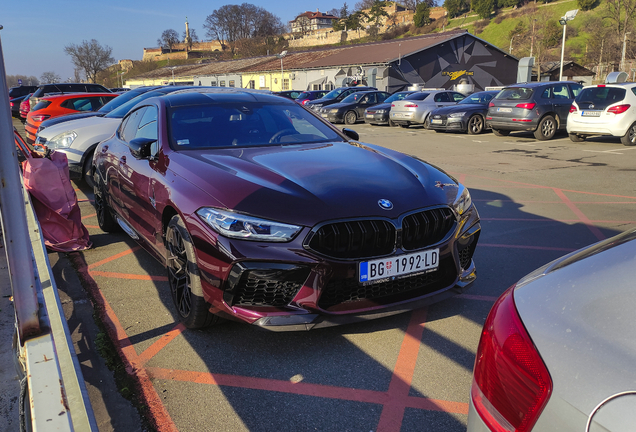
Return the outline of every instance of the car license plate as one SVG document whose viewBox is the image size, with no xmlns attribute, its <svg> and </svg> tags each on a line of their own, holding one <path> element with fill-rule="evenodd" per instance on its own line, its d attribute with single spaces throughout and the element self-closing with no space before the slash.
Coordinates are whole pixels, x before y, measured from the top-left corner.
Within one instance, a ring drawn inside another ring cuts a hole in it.
<svg viewBox="0 0 636 432">
<path fill-rule="evenodd" d="M 440 119 L 432 119 L 431 122 L 433 124 L 441 124 L 444 122 Z"/>
<path fill-rule="evenodd" d="M 439 248 L 429 250 L 395 256 L 379 259 L 361 262 L 359 265 L 359 283 L 365 283 L 387 278 L 391 279 L 416 273 L 431 271 L 437 269 L 439 265 Z"/>
<path fill-rule="evenodd" d="M 601 113 L 601 111 L 582 111 L 581 114 L 581 116 L 590 117 L 600 117 Z"/>
<path fill-rule="evenodd" d="M 373 118 L 373 114 L 366 114 L 366 117 L 369 118 Z"/>
<path fill-rule="evenodd" d="M 497 108 L 497 112 L 512 112 L 512 108 L 508 108 L 502 107 L 504 108 Z"/>
</svg>

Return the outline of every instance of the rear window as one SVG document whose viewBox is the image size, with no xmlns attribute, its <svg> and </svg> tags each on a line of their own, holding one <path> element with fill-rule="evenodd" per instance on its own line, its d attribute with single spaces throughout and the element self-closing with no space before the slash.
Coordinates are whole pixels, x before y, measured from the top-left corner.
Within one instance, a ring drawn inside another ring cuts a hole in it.
<svg viewBox="0 0 636 432">
<path fill-rule="evenodd" d="M 404 98 L 404 100 L 422 100 L 426 99 L 429 95 L 429 93 L 422 92 L 418 92 L 409 95 Z"/>
<path fill-rule="evenodd" d="M 531 98 L 533 93 L 533 89 L 520 87 L 513 88 L 505 88 L 497 95 L 495 99 L 512 100 L 527 100 Z"/>
<path fill-rule="evenodd" d="M 33 111 L 39 110 L 42 109 L 46 108 L 53 102 L 46 100 L 41 100 L 33 107 Z"/>
<path fill-rule="evenodd" d="M 596 109 L 603 109 L 610 105 L 624 100 L 626 93 L 626 89 L 614 87 L 591 87 L 583 89 L 576 99 L 577 104 L 593 104 Z"/>
</svg>

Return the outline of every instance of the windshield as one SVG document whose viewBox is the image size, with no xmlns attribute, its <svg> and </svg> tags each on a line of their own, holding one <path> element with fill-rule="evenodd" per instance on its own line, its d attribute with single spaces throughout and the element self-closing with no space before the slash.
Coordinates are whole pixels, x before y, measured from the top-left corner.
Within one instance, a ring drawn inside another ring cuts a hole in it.
<svg viewBox="0 0 636 432">
<path fill-rule="evenodd" d="M 132 99 L 152 89 L 145 89 L 143 90 L 131 90 L 124 93 L 111 100 L 100 108 L 98 111 L 102 113 L 107 113 L 122 105 Z"/>
<path fill-rule="evenodd" d="M 582 104 L 593 104 L 595 110 L 603 110 L 612 104 L 620 102 L 624 100 L 626 95 L 626 88 L 609 87 L 605 86 L 603 87 L 591 87 L 583 89 L 575 99 L 580 108 Z"/>
<path fill-rule="evenodd" d="M 338 97 L 345 89 L 339 88 L 341 89 L 335 89 L 323 96 L 324 99 L 334 99 Z"/>
<path fill-rule="evenodd" d="M 161 95 L 166 94 L 166 91 L 156 90 L 152 91 L 149 91 L 136 96 L 109 112 L 105 117 L 110 118 L 123 118 L 130 110 L 133 107 L 139 102 L 152 97 Z"/>
<path fill-rule="evenodd" d="M 172 149 L 178 150 L 226 147 L 248 147 L 287 144 L 296 144 L 344 141 L 342 137 L 327 124 L 310 113 L 299 105 L 256 102 L 255 103 L 231 103 L 179 106 L 171 109 L 168 114 Z"/>
<path fill-rule="evenodd" d="M 410 94 L 412 93 L 410 92 L 397 92 L 399 93 L 395 93 L 386 99 L 385 98 L 384 103 L 389 103 L 394 101 L 398 101 L 403 99 Z"/>
<path fill-rule="evenodd" d="M 413 93 L 405 97 L 404 100 L 425 100 L 429 95 L 429 93 L 421 92 L 415 92 L 417 93 Z"/>
<path fill-rule="evenodd" d="M 488 92 L 480 92 L 469 95 L 464 99 L 457 103 L 459 104 L 488 104 L 495 94 Z"/>
<path fill-rule="evenodd" d="M 364 95 L 364 93 L 352 93 L 352 94 L 344 98 L 341 102 L 342 103 L 355 103 L 359 101 Z"/>
</svg>

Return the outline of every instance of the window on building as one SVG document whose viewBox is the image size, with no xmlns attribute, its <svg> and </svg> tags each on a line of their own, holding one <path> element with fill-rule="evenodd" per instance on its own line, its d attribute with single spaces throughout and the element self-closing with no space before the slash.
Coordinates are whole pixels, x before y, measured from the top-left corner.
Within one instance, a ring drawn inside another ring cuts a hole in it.
<svg viewBox="0 0 636 432">
<path fill-rule="evenodd" d="M 248 88 L 251 89 L 255 89 L 255 82 L 254 80 L 250 80 L 248 83 Z"/>
<path fill-rule="evenodd" d="M 282 90 L 288 90 L 290 89 L 289 80 L 290 79 L 283 79 L 282 84 Z"/>
<path fill-rule="evenodd" d="M 219 86 L 221 87 L 225 87 L 226 85 L 225 86 L 225 81 L 220 81 L 220 82 Z"/>
<path fill-rule="evenodd" d="M 209 85 L 213 86 L 217 86 L 218 82 L 217 84 L 217 81 L 211 81 L 211 84 Z"/>
<path fill-rule="evenodd" d="M 235 80 L 230 80 L 229 83 L 229 87 L 235 87 Z"/>
<path fill-rule="evenodd" d="M 322 85 L 320 84 L 313 84 L 312 86 L 312 90 L 322 90 Z"/>
</svg>

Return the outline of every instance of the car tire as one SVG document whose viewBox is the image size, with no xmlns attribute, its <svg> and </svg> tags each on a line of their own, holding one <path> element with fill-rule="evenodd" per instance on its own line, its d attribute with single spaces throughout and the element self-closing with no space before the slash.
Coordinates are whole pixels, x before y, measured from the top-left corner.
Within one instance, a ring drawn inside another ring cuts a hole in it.
<svg viewBox="0 0 636 432">
<path fill-rule="evenodd" d="M 621 142 L 626 146 L 632 146 L 636 145 L 636 122 L 629 127 L 629 128 L 626 133 L 622 138 L 621 136 Z"/>
<path fill-rule="evenodd" d="M 112 211 L 105 197 L 105 187 L 102 181 L 99 178 L 97 173 L 92 181 L 94 193 L 94 204 L 98 225 L 102 231 L 109 233 L 121 231 L 121 228 L 114 218 Z"/>
<path fill-rule="evenodd" d="M 191 238 L 180 215 L 174 215 L 167 226 L 165 239 L 167 254 L 167 267 L 169 284 L 172 298 L 180 320 L 187 328 L 194 329 L 206 327 L 219 322 L 220 318 L 209 311 L 210 304 L 204 300 L 199 270 L 197 265 Z"/>
<path fill-rule="evenodd" d="M 87 156 L 84 162 L 82 170 L 82 180 L 90 187 L 94 187 L 93 177 L 91 173 L 92 167 L 92 163 L 94 152 L 95 151 L 91 151 Z"/>
<path fill-rule="evenodd" d="M 497 136 L 501 137 L 508 136 L 510 133 L 510 131 L 506 130 L 492 129 L 494 135 Z"/>
<path fill-rule="evenodd" d="M 537 128 L 534 133 L 535 138 L 539 140 L 549 140 L 553 138 L 557 130 L 558 126 L 554 117 L 550 115 L 547 115 L 540 120 Z"/>
<path fill-rule="evenodd" d="M 344 119 L 345 124 L 350 125 L 352 125 L 356 123 L 357 121 L 357 116 L 355 112 L 353 111 L 349 111 L 345 114 Z"/>
<path fill-rule="evenodd" d="M 389 118 L 388 123 L 388 125 L 391 127 L 395 127 L 398 125 L 396 124 L 391 120 Z"/>
<path fill-rule="evenodd" d="M 476 135 L 482 133 L 484 129 L 484 119 L 479 115 L 477 114 L 470 117 L 467 124 L 467 133 L 471 135 Z"/>
<path fill-rule="evenodd" d="M 582 136 L 574 133 L 570 133 L 569 136 L 570 140 L 573 142 L 581 142 L 585 141 L 585 136 Z"/>
</svg>

